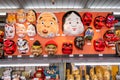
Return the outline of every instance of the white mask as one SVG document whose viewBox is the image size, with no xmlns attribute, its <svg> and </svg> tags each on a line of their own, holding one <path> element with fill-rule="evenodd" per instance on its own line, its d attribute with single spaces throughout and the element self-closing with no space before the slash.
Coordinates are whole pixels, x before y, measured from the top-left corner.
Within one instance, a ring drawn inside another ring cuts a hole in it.
<svg viewBox="0 0 120 80">
<path fill-rule="evenodd" d="M 36 35 L 36 28 L 34 27 L 37 27 L 31 24 L 29 26 L 28 24 L 27 33 L 29 37 L 32 37 Z"/>
</svg>

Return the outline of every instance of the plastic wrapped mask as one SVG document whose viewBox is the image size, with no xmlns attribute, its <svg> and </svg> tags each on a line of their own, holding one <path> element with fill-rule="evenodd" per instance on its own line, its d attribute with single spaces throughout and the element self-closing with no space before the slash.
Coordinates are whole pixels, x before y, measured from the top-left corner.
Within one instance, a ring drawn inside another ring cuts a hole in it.
<svg viewBox="0 0 120 80">
<path fill-rule="evenodd" d="M 77 36 L 74 40 L 75 47 L 79 49 L 83 50 L 83 46 L 85 45 L 84 37 L 80 36 Z"/>
<path fill-rule="evenodd" d="M 45 80 L 45 76 L 43 68 L 39 67 L 35 73 L 34 74 L 34 78 L 39 78 L 39 80 Z"/>
<path fill-rule="evenodd" d="M 36 26 L 34 24 L 30 24 L 29 26 L 28 24 L 27 33 L 29 37 L 34 37 L 36 35 L 37 31 L 36 30 Z"/>
<path fill-rule="evenodd" d="M 34 23 L 36 20 L 37 16 L 35 11 L 33 10 L 29 10 L 26 17 L 27 17 L 27 21 L 31 23 Z"/>
<path fill-rule="evenodd" d="M 37 30 L 38 34 L 42 37 L 47 38 L 55 37 L 58 33 L 59 29 L 58 25 L 58 21 L 56 17 L 53 13 L 47 12 L 43 12 L 45 13 L 41 13 L 38 18 L 37 23 Z"/>
<path fill-rule="evenodd" d="M 73 44 L 70 42 L 64 42 L 62 45 L 62 53 L 65 54 L 72 54 L 73 50 Z"/>
<path fill-rule="evenodd" d="M 74 11 L 70 11 L 68 12 L 64 15 L 62 20 L 63 24 L 62 27 L 63 25 L 63 33 L 66 35 L 72 36 L 80 34 L 84 32 L 84 28 L 83 24 L 81 20 L 81 17 L 78 12 Z"/>
</svg>

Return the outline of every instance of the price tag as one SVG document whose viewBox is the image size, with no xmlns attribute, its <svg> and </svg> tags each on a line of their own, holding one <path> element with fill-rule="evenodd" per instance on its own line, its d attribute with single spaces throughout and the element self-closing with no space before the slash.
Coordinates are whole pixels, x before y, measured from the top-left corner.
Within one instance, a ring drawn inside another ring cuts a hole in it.
<svg viewBox="0 0 120 80">
<path fill-rule="evenodd" d="M 103 54 L 99 54 L 99 56 L 103 56 Z"/>
<path fill-rule="evenodd" d="M 115 47 L 112 47 L 112 50 L 115 50 Z"/>
<path fill-rule="evenodd" d="M 46 79 L 50 79 L 51 77 L 50 76 L 46 76 Z"/>
<path fill-rule="evenodd" d="M 96 32 L 100 32 L 100 30 L 96 30 Z"/>
<path fill-rule="evenodd" d="M 68 56 L 70 57 L 74 57 L 74 55 L 72 54 L 70 55 Z"/>
<path fill-rule="evenodd" d="M 8 56 L 8 58 L 12 58 L 12 56 Z"/>
<path fill-rule="evenodd" d="M 87 45 L 92 45 L 92 43 L 87 43 Z"/>
<path fill-rule="evenodd" d="M 43 57 L 48 57 L 48 55 L 43 55 Z"/>
<path fill-rule="evenodd" d="M 33 55 L 29 55 L 29 57 L 33 58 L 35 56 Z"/>
<path fill-rule="evenodd" d="M 34 80 L 39 80 L 39 78 L 34 78 Z"/>
<path fill-rule="evenodd" d="M 83 54 L 80 54 L 79 57 L 83 57 Z"/>
<path fill-rule="evenodd" d="M 34 38 L 30 38 L 30 40 L 34 40 Z"/>
<path fill-rule="evenodd" d="M 62 36 L 65 36 L 65 34 L 62 34 Z"/>
<path fill-rule="evenodd" d="M 55 35 L 58 36 L 60 36 L 60 34 Z"/>
<path fill-rule="evenodd" d="M 17 55 L 18 58 L 21 58 L 23 56 L 21 55 Z"/>
</svg>

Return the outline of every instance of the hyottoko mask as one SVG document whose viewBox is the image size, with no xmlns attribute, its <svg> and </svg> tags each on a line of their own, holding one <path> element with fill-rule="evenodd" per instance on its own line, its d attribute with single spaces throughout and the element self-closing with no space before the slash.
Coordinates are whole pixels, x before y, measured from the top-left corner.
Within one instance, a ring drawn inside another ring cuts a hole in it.
<svg viewBox="0 0 120 80">
<path fill-rule="evenodd" d="M 97 39 L 99 40 L 94 40 L 94 44 L 93 42 L 94 46 L 94 48 L 95 50 L 101 52 L 99 51 L 104 51 L 105 47 L 105 44 L 103 39 Z"/>
<path fill-rule="evenodd" d="M 24 24 L 21 24 L 17 23 L 16 26 L 16 34 L 19 35 L 17 36 L 21 38 L 25 37 L 26 33 L 26 28 Z"/>
<path fill-rule="evenodd" d="M 42 48 L 42 46 L 38 40 L 36 40 L 33 44 L 31 48 L 31 52 L 34 56 L 38 56 L 43 53 L 41 52 L 43 51 Z"/>
<path fill-rule="evenodd" d="M 74 44 L 76 48 L 83 50 L 83 47 L 85 43 L 84 39 L 85 38 L 81 36 L 77 36 L 74 40 Z"/>
<path fill-rule="evenodd" d="M 97 16 L 94 20 L 94 26 L 96 29 L 100 29 L 105 26 L 105 22 L 106 18 L 102 16 Z"/>
<path fill-rule="evenodd" d="M 16 50 L 16 45 L 14 41 L 8 39 L 4 41 L 4 48 L 3 48 L 5 53 L 9 55 L 15 54 L 14 53 Z"/>
<path fill-rule="evenodd" d="M 72 54 L 73 50 L 73 44 L 70 42 L 64 42 L 62 45 L 62 53 L 65 54 Z"/>
<path fill-rule="evenodd" d="M 118 22 L 117 19 L 116 21 L 114 15 L 110 14 L 108 14 L 106 18 L 106 26 L 109 28 L 114 27 L 114 24 Z"/>
<path fill-rule="evenodd" d="M 45 52 L 48 54 L 52 55 L 56 54 L 57 50 L 57 43 L 55 41 L 51 40 L 49 41 L 45 44 Z"/>
<path fill-rule="evenodd" d="M 33 10 L 29 10 L 26 16 L 28 22 L 33 23 L 36 21 L 37 16 L 35 11 Z"/>
<path fill-rule="evenodd" d="M 83 24 L 89 26 L 90 26 L 90 25 L 92 21 L 92 14 L 89 12 L 85 12 L 87 13 L 84 13 L 82 18 L 83 20 Z"/>
<path fill-rule="evenodd" d="M 37 23 L 37 30 L 38 34 L 42 37 L 47 38 L 55 37 L 59 30 L 58 26 L 58 22 L 56 17 L 53 13 L 47 12 L 43 12 L 45 13 L 41 13 L 38 18 Z"/>
<path fill-rule="evenodd" d="M 36 26 L 33 24 L 29 24 L 27 28 L 27 33 L 29 37 L 32 37 L 36 35 L 37 31 L 36 30 Z"/>
<path fill-rule="evenodd" d="M 27 40 L 25 39 L 19 38 L 17 42 L 18 49 L 19 53 L 24 54 L 26 54 L 29 50 L 29 45 Z"/>
<path fill-rule="evenodd" d="M 107 30 L 103 36 L 103 37 L 105 41 L 106 46 L 109 47 L 115 46 L 115 42 L 119 40 L 119 38 L 115 35 L 113 30 Z"/>
<path fill-rule="evenodd" d="M 80 13 L 78 13 L 75 11 L 70 11 L 68 12 L 64 15 L 62 20 L 63 24 L 62 27 L 63 25 L 63 33 L 66 35 L 71 35 L 69 36 L 76 35 L 83 33 L 84 29 L 83 22 L 82 24 L 81 18 L 79 14 Z"/>
<path fill-rule="evenodd" d="M 9 13 L 7 14 L 6 23 L 8 24 L 12 24 L 16 23 L 16 17 L 15 13 Z"/>
<path fill-rule="evenodd" d="M 24 23 L 26 20 L 26 14 L 24 10 L 23 9 L 19 9 L 18 11 L 17 9 L 17 22 L 22 23 Z"/>
<path fill-rule="evenodd" d="M 93 27 L 88 27 L 85 32 L 85 39 L 88 40 L 92 40 L 93 36 L 94 36 L 94 32 L 92 28 Z"/>
<path fill-rule="evenodd" d="M 8 25 L 10 24 L 5 24 L 5 35 L 7 39 L 11 39 L 14 38 L 15 34 L 15 28 L 14 24 Z"/>
</svg>

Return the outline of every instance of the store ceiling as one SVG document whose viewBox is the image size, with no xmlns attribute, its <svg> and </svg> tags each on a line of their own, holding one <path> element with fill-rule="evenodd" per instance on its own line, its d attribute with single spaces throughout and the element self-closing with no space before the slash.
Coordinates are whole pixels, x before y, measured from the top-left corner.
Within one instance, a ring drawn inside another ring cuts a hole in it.
<svg viewBox="0 0 120 80">
<path fill-rule="evenodd" d="M 15 9 L 19 8 L 32 9 L 36 9 L 43 8 L 41 9 L 48 8 L 54 8 L 52 9 L 56 8 L 54 9 L 59 8 L 76 8 L 74 9 L 79 8 L 88 9 L 90 8 L 95 9 L 93 8 L 97 9 L 101 8 L 99 9 L 120 9 L 120 0 L 0 0 L 0 9 Z M 54 3 L 54 4 L 52 3 L 53 1 Z"/>
</svg>

